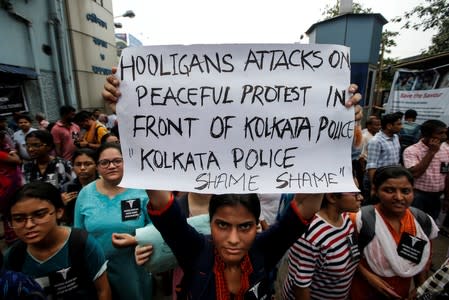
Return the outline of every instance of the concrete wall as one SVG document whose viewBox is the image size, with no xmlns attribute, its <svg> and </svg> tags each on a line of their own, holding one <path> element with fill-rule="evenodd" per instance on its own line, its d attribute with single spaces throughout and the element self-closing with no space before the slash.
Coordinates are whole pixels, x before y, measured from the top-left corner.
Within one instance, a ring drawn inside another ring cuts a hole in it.
<svg viewBox="0 0 449 300">
<path fill-rule="evenodd" d="M 0 49 L 0 64 L 5 64 L 32 69 L 39 74 L 38 79 L 18 77 L 16 82 L 22 86 L 26 102 L 31 114 L 38 112 L 44 112 L 50 120 L 56 120 L 59 116 L 59 107 L 65 104 L 72 105 L 78 109 L 103 108 L 104 104 L 100 96 L 106 74 L 110 73 L 110 67 L 117 65 L 112 6 L 112 0 L 95 1 L 89 0 L 37 0 L 33 1 L 17 0 L 15 1 L 5 1 L 5 6 L 0 8 L 0 34 L 3 43 Z M 2 83 L 0 78 L 0 89 Z"/>
<path fill-rule="evenodd" d="M 57 94 L 55 86 L 55 72 L 53 64 L 52 55 L 58 50 L 52 46 L 49 37 L 49 10 L 48 1 L 40 0 L 42 1 L 10 1 L 10 6 L 6 9 L 0 9 L 0 34 L 3 43 L 0 49 L 0 63 L 20 67 L 29 68 L 40 74 L 38 80 L 10 77 L 21 85 L 24 92 L 25 101 L 29 110 L 33 114 L 36 112 L 44 112 L 52 117 L 53 111 L 45 111 L 45 108 L 58 107 Z M 46 53 L 45 48 L 51 51 Z"/>
<path fill-rule="evenodd" d="M 49 45 L 48 30 L 48 12 L 49 8 L 46 1 L 42 0 L 40 1 L 11 1 L 13 10 L 16 14 L 6 12 L 6 10 L 0 9 L 0 35 L 2 38 L 2 46 L 0 52 L 0 63 L 32 68 L 36 67 L 33 58 L 32 43 L 35 43 L 36 49 L 36 56 L 40 68 L 47 70 L 52 70 L 51 61 L 51 57 L 42 51 L 42 45 Z M 23 21 L 29 20 L 29 28 Z"/>
</svg>

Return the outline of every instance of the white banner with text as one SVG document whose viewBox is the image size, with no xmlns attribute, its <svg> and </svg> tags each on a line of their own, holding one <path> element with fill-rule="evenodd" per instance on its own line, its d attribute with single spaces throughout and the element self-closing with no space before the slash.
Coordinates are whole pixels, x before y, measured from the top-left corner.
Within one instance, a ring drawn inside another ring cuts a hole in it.
<svg viewBox="0 0 449 300">
<path fill-rule="evenodd" d="M 403 69 L 396 71 L 387 103 L 385 107 L 387 113 L 391 113 L 399 111 L 404 112 L 409 109 L 415 109 L 418 114 L 416 122 L 420 124 L 429 119 L 437 119 L 449 124 L 449 89 L 444 83 L 437 86 L 437 83 L 440 77 L 439 73 L 433 69 L 421 71 L 415 71 Z"/>
</svg>

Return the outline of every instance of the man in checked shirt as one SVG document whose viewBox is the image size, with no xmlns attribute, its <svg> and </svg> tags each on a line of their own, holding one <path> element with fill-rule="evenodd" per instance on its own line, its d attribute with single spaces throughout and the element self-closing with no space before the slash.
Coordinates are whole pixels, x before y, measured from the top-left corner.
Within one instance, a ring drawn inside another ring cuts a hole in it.
<svg viewBox="0 0 449 300">
<path fill-rule="evenodd" d="M 404 166 L 410 170 L 415 179 L 414 190 L 414 199 L 412 206 L 416 207 L 427 213 L 435 219 L 438 217 L 441 207 L 440 196 L 446 191 L 445 196 L 449 195 L 446 189 L 449 188 L 446 183 L 447 175 L 449 172 L 449 146 L 443 142 L 447 139 L 446 132 L 446 124 L 438 120 L 428 120 L 422 124 L 421 129 L 422 139 L 417 143 L 410 146 L 405 149 L 403 154 Z"/>
<path fill-rule="evenodd" d="M 375 136 L 368 142 L 367 149 L 367 156 L 366 173 L 364 179 L 364 185 L 365 191 L 368 191 L 367 195 L 368 197 L 373 187 L 372 182 L 376 169 L 381 167 L 400 164 L 400 150 L 401 148 L 398 134 L 403 126 L 401 120 L 402 116 L 399 112 L 383 115 L 381 119 L 381 130 L 375 134 Z M 372 204 L 370 200 L 366 198 L 367 204 Z"/>
</svg>

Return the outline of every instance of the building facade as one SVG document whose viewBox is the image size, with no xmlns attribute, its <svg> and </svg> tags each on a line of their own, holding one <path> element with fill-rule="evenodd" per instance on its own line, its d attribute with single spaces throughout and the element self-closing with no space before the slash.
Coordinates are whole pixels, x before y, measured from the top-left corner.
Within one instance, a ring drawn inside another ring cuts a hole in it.
<svg viewBox="0 0 449 300">
<path fill-rule="evenodd" d="M 0 51 L 0 114 L 8 115 L 14 112 L 28 111 L 32 116 L 37 112 L 43 112 L 51 121 L 59 118 L 59 107 L 63 105 L 71 105 L 78 109 L 104 108 L 101 96 L 105 75 L 110 74 L 111 67 L 117 64 L 113 19 L 112 0 L 44 0 L 38 1 L 16 0 L 0 0 L 0 33 L 4 43 Z"/>
</svg>

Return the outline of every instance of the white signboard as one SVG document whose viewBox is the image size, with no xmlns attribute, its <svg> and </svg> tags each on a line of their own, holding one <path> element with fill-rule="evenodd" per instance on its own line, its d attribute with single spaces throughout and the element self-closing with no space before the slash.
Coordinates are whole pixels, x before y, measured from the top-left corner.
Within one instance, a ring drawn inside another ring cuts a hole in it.
<svg viewBox="0 0 449 300">
<path fill-rule="evenodd" d="M 391 113 L 399 111 L 404 112 L 409 109 L 415 109 L 418 114 L 416 122 L 421 123 L 430 119 L 437 119 L 449 124 L 449 89 L 444 85 L 444 80 L 437 86 L 440 76 L 438 72 L 433 69 L 421 71 L 416 71 L 404 69 L 396 70 L 389 96 L 388 102 L 385 106 L 386 112 Z"/>
<path fill-rule="evenodd" d="M 389 101 L 390 106 L 387 106 L 388 112 L 393 112 L 400 111 L 404 112 L 409 109 L 414 109 L 418 112 L 417 122 L 420 123 L 430 119 L 437 119 L 449 124 L 449 88 L 443 88 L 439 89 L 424 90 L 408 91 L 393 91 Z"/>
<path fill-rule="evenodd" d="M 348 47 L 334 45 L 272 44 L 234 44 L 228 45 L 156 46 L 123 49 L 117 76 L 121 81 L 120 89 L 122 96 L 117 108 L 121 141 L 125 163 L 125 173 L 121 185 L 127 187 L 187 191 L 203 193 L 288 193 L 292 192 L 313 193 L 356 190 L 352 178 L 350 153 L 354 127 L 354 111 L 344 107 L 345 100 L 349 98 L 350 59 Z"/>
</svg>

